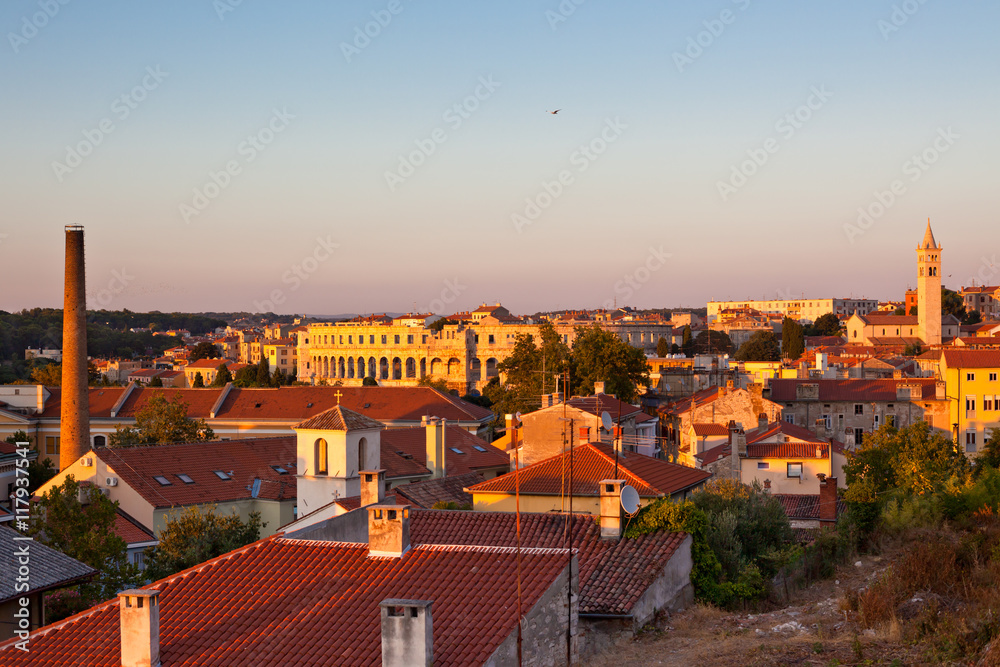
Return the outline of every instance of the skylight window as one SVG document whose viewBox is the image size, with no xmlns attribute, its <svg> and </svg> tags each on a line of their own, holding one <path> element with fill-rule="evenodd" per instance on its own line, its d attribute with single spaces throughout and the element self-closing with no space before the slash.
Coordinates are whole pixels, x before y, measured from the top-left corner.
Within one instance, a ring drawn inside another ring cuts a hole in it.
<svg viewBox="0 0 1000 667">
<path fill-rule="evenodd" d="M 158 475 L 153 477 L 155 481 L 156 481 L 162 486 L 168 486 L 172 484 L 167 478 L 163 476 Z"/>
<path fill-rule="evenodd" d="M 487 450 L 483 447 L 479 445 L 474 445 L 473 448 L 480 452 L 487 452 Z"/>
<path fill-rule="evenodd" d="M 183 483 L 188 484 L 193 484 L 194 480 L 189 476 L 185 474 L 177 474 L 177 476 Z"/>
<path fill-rule="evenodd" d="M 231 480 L 231 476 L 225 472 L 217 470 L 212 472 L 221 480 Z"/>
<path fill-rule="evenodd" d="M 459 449 L 454 447 L 450 447 L 451 451 L 452 451 L 457 454 L 463 454 L 466 453 Z"/>
<path fill-rule="evenodd" d="M 280 475 L 284 475 L 288 474 L 288 471 L 283 467 L 279 465 L 272 465 L 271 467 Z"/>
</svg>

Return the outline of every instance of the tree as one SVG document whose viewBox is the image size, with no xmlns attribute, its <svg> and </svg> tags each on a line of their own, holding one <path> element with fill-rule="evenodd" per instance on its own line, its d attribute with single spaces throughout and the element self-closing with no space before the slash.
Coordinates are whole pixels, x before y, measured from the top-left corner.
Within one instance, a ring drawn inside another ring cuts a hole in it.
<svg viewBox="0 0 1000 667">
<path fill-rule="evenodd" d="M 989 468 L 1000 469 L 1000 428 L 993 428 L 989 437 L 986 441 L 982 450 L 975 459 L 975 471 L 977 476 L 981 474 L 984 469 Z"/>
<path fill-rule="evenodd" d="M 917 305 L 913 305 L 909 310 L 908 315 L 913 316 L 918 316 L 918 307 Z"/>
<path fill-rule="evenodd" d="M 807 335 L 824 336 L 841 336 L 841 322 L 837 315 L 833 313 L 827 313 L 817 318 L 815 322 L 811 325 L 810 329 Z"/>
<path fill-rule="evenodd" d="M 437 320 L 430 324 L 427 328 L 432 331 L 439 332 L 447 325 L 454 325 L 459 323 L 457 322 L 446 318 L 442 318 Z"/>
<path fill-rule="evenodd" d="M 735 355 L 735 359 L 739 361 L 779 361 L 781 357 L 777 336 L 771 331 L 758 331 L 751 336 L 746 342 L 742 344 Z"/>
<path fill-rule="evenodd" d="M 684 354 L 689 357 L 693 356 L 693 351 L 694 341 L 690 325 L 685 325 L 683 329 L 681 348 Z"/>
<path fill-rule="evenodd" d="M 61 364 L 55 363 L 51 363 L 34 368 L 31 372 L 31 376 L 34 383 L 52 387 L 61 387 L 62 371 Z"/>
<path fill-rule="evenodd" d="M 731 340 L 726 332 L 707 329 L 700 332 L 694 340 L 692 346 L 692 354 L 716 354 L 721 355 L 733 353 L 733 345 Z"/>
<path fill-rule="evenodd" d="M 203 419 L 193 420 L 187 416 L 187 405 L 177 393 L 170 402 L 161 394 L 156 394 L 136 414 L 136 427 L 116 426 L 116 432 L 109 437 L 109 447 L 135 446 L 183 442 L 193 442 L 214 440 L 215 434 Z"/>
<path fill-rule="evenodd" d="M 203 388 L 205 387 L 203 375 L 200 371 L 196 373 L 194 379 L 192 383 L 192 388 Z"/>
<path fill-rule="evenodd" d="M 941 291 L 941 301 L 942 315 L 954 315 L 960 322 L 966 317 L 966 311 L 963 298 L 956 292 L 942 286 Z"/>
<path fill-rule="evenodd" d="M 152 387 L 163 387 L 164 385 L 162 379 L 159 377 L 155 377 L 150 380 L 147 386 Z M 199 375 L 200 377 L 200 372 Z"/>
<path fill-rule="evenodd" d="M 47 457 L 43 458 L 41 453 L 32 443 L 31 437 L 23 430 L 19 430 L 6 437 L 5 442 L 11 444 L 28 443 L 27 447 L 35 451 L 37 455 L 34 461 L 29 461 L 27 469 L 28 477 L 28 492 L 32 495 L 42 485 L 56 475 L 56 471 L 52 460 Z"/>
<path fill-rule="evenodd" d="M 904 349 L 903 356 L 917 356 L 922 354 L 922 347 L 920 343 L 916 342 L 907 345 Z"/>
<path fill-rule="evenodd" d="M 905 307 L 901 306 L 896 308 L 893 314 L 896 316 L 905 316 L 906 314 Z"/>
<path fill-rule="evenodd" d="M 499 415 L 517 412 L 528 413 L 540 407 L 540 395 L 556 388 L 553 376 L 565 369 L 569 365 L 570 351 L 551 323 L 545 321 L 539 329 L 540 346 L 536 344 L 535 336 L 523 333 L 516 336 L 511 353 L 496 367 L 506 380 L 502 384 L 497 377 L 490 381 L 484 389 L 484 394 L 495 406 L 494 412 Z"/>
<path fill-rule="evenodd" d="M 210 386 L 213 387 L 223 387 L 228 383 L 233 381 L 233 377 L 226 363 L 221 363 L 217 368 L 217 374 Z"/>
<path fill-rule="evenodd" d="M 365 376 L 362 382 L 362 386 L 379 386 L 377 379 L 372 376 Z"/>
<path fill-rule="evenodd" d="M 114 532 L 117 502 L 113 503 L 93 488 L 85 496 L 87 503 L 80 503 L 80 486 L 71 474 L 61 486 L 53 486 L 42 497 L 29 525 L 28 534 L 44 544 L 84 563 L 98 571 L 94 580 L 78 585 L 80 610 L 95 603 L 115 596 L 118 591 L 138 585 L 139 570 L 127 560 L 127 543 Z M 71 614 L 78 609 L 68 609 Z"/>
<path fill-rule="evenodd" d="M 781 350 L 782 356 L 786 359 L 796 360 L 803 354 L 805 349 L 803 328 L 799 322 L 790 318 L 784 317 L 782 325 L 782 341 Z"/>
<path fill-rule="evenodd" d="M 197 344 L 192 348 L 188 356 L 189 364 L 201 359 L 213 359 L 222 357 L 220 348 L 216 345 L 210 342 L 205 341 Z"/>
<path fill-rule="evenodd" d="M 260 360 L 257 365 L 256 372 L 256 382 L 258 387 L 269 387 L 271 384 L 271 379 L 270 366 L 267 357 L 262 355 Z"/>
<path fill-rule="evenodd" d="M 147 576 L 154 580 L 168 576 L 254 542 L 259 539 L 261 529 L 266 526 L 261 520 L 261 514 L 257 511 L 251 512 L 246 523 L 242 522 L 237 512 L 226 515 L 216 514 L 213 508 L 204 511 L 192 506 L 176 513 L 169 518 L 159 537 L 159 545 L 147 550 Z"/>
<path fill-rule="evenodd" d="M 594 382 L 601 381 L 605 383 L 605 391 L 626 402 L 633 402 L 638 396 L 637 386 L 647 387 L 649 380 L 649 367 L 643 350 L 626 343 L 616 334 L 606 330 L 597 324 L 586 327 L 577 327 L 572 349 L 572 386 L 575 392 L 588 395 L 594 391 Z"/>
<path fill-rule="evenodd" d="M 658 357 L 666 357 L 670 352 L 670 345 L 666 339 L 661 336 L 658 340 L 656 349 L 656 353 Z"/>
<path fill-rule="evenodd" d="M 430 375 L 426 375 L 418 380 L 418 386 L 429 387 L 448 394 L 448 385 L 446 380 L 442 378 L 434 378 Z"/>
<path fill-rule="evenodd" d="M 234 386 L 243 388 L 250 387 L 257 387 L 257 365 L 247 365 L 238 370 L 233 381 Z"/>
<path fill-rule="evenodd" d="M 982 320 L 980 312 L 978 310 L 974 310 L 967 313 L 962 323 L 963 324 L 968 325 L 979 324 Z"/>
</svg>

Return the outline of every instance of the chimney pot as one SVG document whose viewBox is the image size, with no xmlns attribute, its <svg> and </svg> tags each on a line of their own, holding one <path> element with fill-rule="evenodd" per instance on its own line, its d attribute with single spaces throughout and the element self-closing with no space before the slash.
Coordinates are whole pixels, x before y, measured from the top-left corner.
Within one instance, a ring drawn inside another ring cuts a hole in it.
<svg viewBox="0 0 1000 667">
<path fill-rule="evenodd" d="M 395 505 L 380 504 L 368 506 L 369 556 L 399 558 L 410 549 L 409 523 L 409 505 Z"/>
<path fill-rule="evenodd" d="M 121 667 L 158 667 L 160 663 L 159 616 L 158 589 L 130 589 L 118 593 L 119 600 L 121 659 Z"/>
<path fill-rule="evenodd" d="M 605 382 L 601 381 L 596 381 L 594 384 L 594 395 L 605 393 Z"/>
<path fill-rule="evenodd" d="M 360 493 L 361 506 L 364 507 L 369 505 L 381 503 L 384 499 L 385 481 L 385 469 L 361 471 L 359 473 L 361 478 Z"/>
<path fill-rule="evenodd" d="M 430 667 L 433 663 L 433 631 L 431 607 L 432 601 L 401 599 L 387 599 L 380 602 L 382 665 L 386 667 Z"/>
<path fill-rule="evenodd" d="M 602 539 L 618 539 L 621 534 L 621 517 L 622 513 L 621 496 L 621 490 L 626 480 L 616 479 L 606 479 L 599 482 L 600 494 L 600 508 L 601 512 L 600 521 L 601 535 Z"/>
</svg>

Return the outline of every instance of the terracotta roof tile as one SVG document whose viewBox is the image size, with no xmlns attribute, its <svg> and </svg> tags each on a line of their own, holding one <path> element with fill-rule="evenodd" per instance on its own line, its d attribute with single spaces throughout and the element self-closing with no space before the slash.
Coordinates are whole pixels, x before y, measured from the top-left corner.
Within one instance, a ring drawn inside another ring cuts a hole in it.
<svg viewBox="0 0 1000 667">
<path fill-rule="evenodd" d="M 152 532 L 143 526 L 136 520 L 118 507 L 116 513 L 114 531 L 121 538 L 129 545 L 139 543 L 157 541 Z"/>
<path fill-rule="evenodd" d="M 512 549 L 416 545 L 402 558 L 369 558 L 367 545 L 268 538 L 148 586 L 159 590 L 161 659 L 164 666 L 260 664 L 269 665 L 369 665 L 381 663 L 379 602 L 391 598 L 433 600 L 434 665 L 444 667 L 481 664 L 516 628 L 517 586 L 516 555 Z M 30 653 L 17 651 L 12 640 L 0 646 L 0 662 L 7 666 L 69 664 L 108 667 L 120 666 L 120 632 L 117 599 L 32 633 Z M 526 548 L 521 552 L 523 608 L 531 609 L 566 567 L 565 551 Z"/>
<path fill-rule="evenodd" d="M 92 418 L 110 418 L 110 412 L 125 390 L 125 387 L 96 387 L 88 389 L 89 403 L 89 413 Z M 39 418 L 60 418 L 61 412 L 61 387 L 46 387 L 50 394 L 49 399 L 45 401 L 45 407 Z"/>
<path fill-rule="evenodd" d="M 728 436 L 729 431 L 727 426 L 722 424 L 706 423 L 696 423 L 692 425 L 696 436 Z"/>
<path fill-rule="evenodd" d="M 345 431 L 368 430 L 378 430 L 386 428 L 384 424 L 347 408 L 338 405 L 296 425 L 295 429 L 310 430 L 332 430 Z"/>
<path fill-rule="evenodd" d="M 509 458 L 507 454 L 458 426 L 448 425 L 445 438 L 446 456 L 446 471 L 448 476 L 460 475 L 486 468 L 509 467 Z M 422 467 L 426 465 L 426 427 L 407 428 L 386 430 L 381 433 L 382 452 L 388 450 L 395 454 L 399 452 L 409 456 Z M 458 449 L 462 454 L 455 453 L 452 448 Z M 387 477 L 395 476 L 387 472 Z M 383 466 L 388 468 L 384 461 Z"/>
<path fill-rule="evenodd" d="M 484 480 L 477 472 L 469 472 L 464 474 L 436 479 L 416 482 L 399 486 L 394 489 L 400 503 L 407 503 L 413 506 L 429 509 L 439 502 L 454 502 L 460 505 L 471 505 L 473 501 L 473 496 L 464 489 Z"/>
<path fill-rule="evenodd" d="M 936 380 L 932 378 L 916 378 L 867 380 L 859 379 L 771 379 L 770 384 L 772 402 L 791 402 L 796 400 L 796 387 L 802 384 L 816 384 L 819 388 L 819 402 L 841 401 L 880 401 L 893 402 L 897 400 L 897 388 L 900 384 L 921 386 L 921 394 L 916 400 L 934 400 L 936 393 Z"/>
<path fill-rule="evenodd" d="M 630 453 L 618 458 L 619 477 L 635 487 L 641 497 L 653 497 L 668 496 L 704 482 L 711 474 L 702 470 L 687 467 L 635 453 Z M 599 481 L 612 477 L 615 469 L 615 452 L 609 444 L 590 443 L 574 447 L 572 451 L 574 472 L 572 493 L 577 496 L 599 496 Z M 568 467 L 569 451 L 528 466 L 519 471 L 521 494 L 558 495 L 563 487 L 563 476 Z M 515 474 L 507 474 L 470 487 L 471 492 L 514 494 Z"/>
<path fill-rule="evenodd" d="M 993 368 L 1000 367 L 1000 351 L 994 350 L 955 350 L 942 350 L 942 359 L 947 367 L 952 368 Z"/>
</svg>

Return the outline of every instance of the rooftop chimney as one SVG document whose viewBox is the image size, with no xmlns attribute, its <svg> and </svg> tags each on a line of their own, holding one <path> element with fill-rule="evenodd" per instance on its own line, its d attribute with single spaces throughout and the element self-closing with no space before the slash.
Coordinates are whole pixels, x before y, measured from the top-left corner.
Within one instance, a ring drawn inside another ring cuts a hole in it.
<svg viewBox="0 0 1000 667">
<path fill-rule="evenodd" d="M 587 445 L 590 441 L 590 427 L 579 427 L 579 432 L 578 445 Z"/>
<path fill-rule="evenodd" d="M 87 358 L 84 230 L 82 226 L 68 225 L 65 229 L 65 268 L 63 324 L 60 441 L 60 469 L 66 469 L 89 450 L 89 404 Z"/>
<path fill-rule="evenodd" d="M 361 506 L 364 507 L 370 505 L 381 503 L 384 498 L 385 469 L 382 469 L 367 471 L 360 471 L 359 475 L 361 479 L 360 496 Z"/>
<path fill-rule="evenodd" d="M 158 667 L 160 663 L 159 616 L 158 596 L 161 592 L 156 589 L 131 589 L 118 593 L 119 602 L 121 657 L 121 667 Z"/>
<path fill-rule="evenodd" d="M 762 412 L 758 414 L 758 430 L 764 430 L 768 427 L 769 422 L 768 418 L 766 414 Z"/>
<path fill-rule="evenodd" d="M 382 663 L 383 667 L 430 667 L 433 663 L 433 637 L 431 601 L 425 601 L 402 599 L 387 599 L 380 602 Z"/>
<path fill-rule="evenodd" d="M 621 534 L 621 516 L 622 512 L 621 497 L 621 489 L 626 480 L 619 480 L 606 479 L 599 482 L 600 490 L 600 520 L 601 538 L 606 539 L 618 539 Z"/>
<path fill-rule="evenodd" d="M 430 417 L 425 425 L 426 437 L 426 466 L 431 472 L 431 479 L 438 479 L 446 476 L 446 457 L 445 436 L 446 420 Z"/>
<path fill-rule="evenodd" d="M 946 396 L 946 383 L 943 381 L 937 381 L 935 384 L 935 400 L 945 400 Z"/>
<path fill-rule="evenodd" d="M 820 480 L 819 501 L 820 505 L 819 510 L 819 517 L 821 522 L 828 522 L 832 523 L 836 522 L 837 482 L 837 477 L 827 477 L 824 475 Z"/>
<path fill-rule="evenodd" d="M 605 393 L 605 382 L 601 381 L 595 381 L 594 386 L 594 395 Z"/>
<path fill-rule="evenodd" d="M 410 548 L 409 525 L 409 505 L 389 505 L 379 504 L 368 507 L 369 556 L 399 558 Z"/>
</svg>

